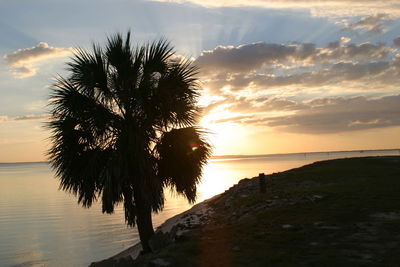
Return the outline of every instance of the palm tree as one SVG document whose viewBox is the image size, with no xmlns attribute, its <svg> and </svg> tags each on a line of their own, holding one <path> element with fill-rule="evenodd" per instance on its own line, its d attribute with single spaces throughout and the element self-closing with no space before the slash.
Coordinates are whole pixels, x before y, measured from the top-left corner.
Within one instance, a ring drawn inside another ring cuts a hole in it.
<svg viewBox="0 0 400 267">
<path fill-rule="evenodd" d="M 115 205 L 122 202 L 124 206 L 126 224 L 133 227 L 137 225 L 142 246 L 144 251 L 151 251 L 148 242 L 154 233 L 151 214 L 162 210 L 164 203 L 164 188 L 170 187 L 193 203 L 196 198 L 196 186 L 201 177 L 203 165 L 207 162 L 211 152 L 210 146 L 204 138 L 204 131 L 194 126 L 199 116 L 199 109 L 196 105 L 200 89 L 196 77 L 197 69 L 189 60 L 177 60 L 169 43 L 163 40 L 135 48 L 131 47 L 129 31 L 125 39 L 119 34 L 109 37 L 105 49 L 94 44 L 92 50 L 77 49 L 68 65 L 69 77 L 59 77 L 53 87 L 50 96 L 51 118 L 48 125 L 52 132 L 52 146 L 49 152 L 49 158 L 57 176 L 60 180 L 60 189 L 76 194 L 79 203 L 89 208 L 95 200 L 101 199 L 103 213 L 113 213 Z"/>
</svg>

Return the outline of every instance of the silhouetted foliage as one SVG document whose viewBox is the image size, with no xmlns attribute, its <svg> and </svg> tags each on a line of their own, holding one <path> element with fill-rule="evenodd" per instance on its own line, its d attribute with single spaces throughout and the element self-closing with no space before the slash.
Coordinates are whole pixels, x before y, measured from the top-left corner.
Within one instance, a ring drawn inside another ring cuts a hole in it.
<svg viewBox="0 0 400 267">
<path fill-rule="evenodd" d="M 201 177 L 202 167 L 207 161 L 211 152 L 210 145 L 204 140 L 203 132 L 194 126 L 199 116 L 199 110 L 196 104 L 200 89 L 196 77 L 197 69 L 189 60 L 177 60 L 169 43 L 163 40 L 135 48 L 131 47 L 129 32 L 125 39 L 119 34 L 109 37 L 105 49 L 94 44 L 91 52 L 78 48 L 68 65 L 69 77 L 59 77 L 52 89 L 50 97 L 51 119 L 47 126 L 52 130 L 52 147 L 49 152 L 51 164 L 60 180 L 60 188 L 77 195 L 79 203 L 89 208 L 95 200 L 101 199 L 103 212 L 112 213 L 115 205 L 122 202 L 124 206 L 126 223 L 131 226 L 137 224 L 141 241 L 145 250 L 149 250 L 148 239 L 154 234 L 151 219 L 151 212 L 159 212 L 164 206 L 164 187 L 170 187 L 186 197 L 190 202 L 194 202 L 196 197 L 196 185 Z"/>
</svg>

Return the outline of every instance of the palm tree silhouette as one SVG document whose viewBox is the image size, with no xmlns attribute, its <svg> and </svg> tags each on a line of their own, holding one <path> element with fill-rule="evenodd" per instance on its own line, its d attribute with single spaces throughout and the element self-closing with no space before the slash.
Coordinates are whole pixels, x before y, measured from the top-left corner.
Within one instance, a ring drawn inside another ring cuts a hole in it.
<svg viewBox="0 0 400 267">
<path fill-rule="evenodd" d="M 204 131 L 194 126 L 199 116 L 199 109 L 196 105 L 200 89 L 196 78 L 197 68 L 187 60 L 177 60 L 169 43 L 163 40 L 135 48 L 131 47 L 129 31 L 125 39 L 119 34 L 109 37 L 105 49 L 94 44 L 92 51 L 77 49 L 68 67 L 69 74 L 67 78 L 59 77 L 53 87 L 50 96 L 51 118 L 48 125 L 52 132 L 51 138 L 52 146 L 49 152 L 49 158 L 57 176 L 60 180 L 60 189 L 76 194 L 79 203 L 89 208 L 95 200 L 101 199 L 103 213 L 113 213 L 115 204 L 123 202 L 126 222 L 130 227 L 137 225 L 142 246 L 144 251 L 151 251 L 148 242 L 154 233 L 152 222 L 151 213 L 161 211 L 164 204 L 164 187 L 170 187 L 193 203 L 196 198 L 196 186 L 201 177 L 202 168 L 211 154 L 211 147 L 204 138 Z"/>
</svg>

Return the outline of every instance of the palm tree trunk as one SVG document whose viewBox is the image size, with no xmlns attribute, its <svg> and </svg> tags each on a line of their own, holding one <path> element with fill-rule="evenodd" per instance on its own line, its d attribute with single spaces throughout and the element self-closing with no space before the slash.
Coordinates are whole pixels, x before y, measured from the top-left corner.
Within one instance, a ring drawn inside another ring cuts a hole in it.
<svg viewBox="0 0 400 267">
<path fill-rule="evenodd" d="M 134 190 L 135 203 L 137 208 L 137 221 L 136 219 L 140 239 L 143 251 L 146 252 L 151 252 L 151 247 L 150 249 L 149 242 L 150 238 L 154 235 L 154 231 L 152 223 L 151 208 L 149 204 L 145 202 L 141 192 L 140 188 L 139 190 Z"/>
</svg>

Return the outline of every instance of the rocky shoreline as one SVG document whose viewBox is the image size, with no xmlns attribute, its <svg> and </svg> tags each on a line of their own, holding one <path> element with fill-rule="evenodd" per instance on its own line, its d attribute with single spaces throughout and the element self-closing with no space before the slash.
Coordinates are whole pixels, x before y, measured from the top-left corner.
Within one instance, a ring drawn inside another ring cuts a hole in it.
<svg viewBox="0 0 400 267">
<path fill-rule="evenodd" d="M 213 211 L 212 207 L 208 205 L 209 201 L 213 200 L 216 196 L 197 204 L 188 210 L 172 217 L 168 219 L 156 229 L 154 237 L 150 241 L 150 246 L 155 254 L 167 246 L 175 242 L 180 236 L 194 228 L 198 227 L 207 223 L 212 215 Z M 91 263 L 89 267 L 125 266 L 129 266 L 135 259 L 139 257 L 142 248 L 140 242 L 131 247 L 105 260 Z"/>
</svg>

